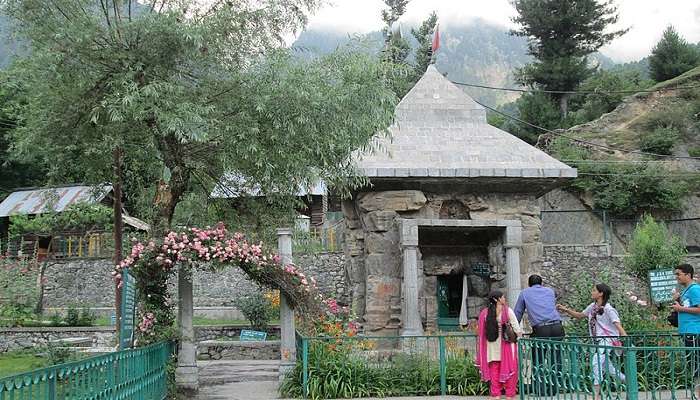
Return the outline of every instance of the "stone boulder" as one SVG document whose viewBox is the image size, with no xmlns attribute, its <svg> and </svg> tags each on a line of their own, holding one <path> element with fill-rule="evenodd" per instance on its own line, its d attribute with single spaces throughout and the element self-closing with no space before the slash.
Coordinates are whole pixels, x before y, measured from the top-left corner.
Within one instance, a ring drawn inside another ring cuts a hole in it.
<svg viewBox="0 0 700 400">
<path fill-rule="evenodd" d="M 393 229 L 395 224 L 395 219 L 398 215 L 396 211 L 390 210 L 384 210 L 380 211 L 374 211 L 370 212 L 363 217 L 365 227 L 367 231 L 376 232 L 385 232 Z"/>
<path fill-rule="evenodd" d="M 359 207 L 366 212 L 383 210 L 404 211 L 411 211 L 418 210 L 426 204 L 427 200 L 423 192 L 416 190 L 402 190 L 400 191 L 393 191 L 371 192 L 361 194 L 358 201 Z"/>
</svg>

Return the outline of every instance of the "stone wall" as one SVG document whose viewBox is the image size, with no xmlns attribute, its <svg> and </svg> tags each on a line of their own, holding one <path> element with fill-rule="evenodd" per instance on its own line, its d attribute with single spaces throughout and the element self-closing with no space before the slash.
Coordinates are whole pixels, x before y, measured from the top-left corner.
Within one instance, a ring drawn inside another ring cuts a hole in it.
<svg viewBox="0 0 700 400">
<path fill-rule="evenodd" d="M 201 360 L 271 360 L 280 359 L 280 340 L 256 341 L 245 342 L 233 341 L 221 341 L 213 340 L 198 343 L 197 348 L 197 358 Z"/>
<path fill-rule="evenodd" d="M 345 252 L 348 257 L 346 263 L 352 294 L 353 309 L 362 320 L 366 333 L 397 334 L 401 326 L 402 310 L 402 260 L 397 222 L 397 218 L 417 219 L 517 220 L 522 224 L 522 245 L 520 252 L 521 279 L 525 278 L 529 270 L 540 268 L 542 260 L 542 247 L 540 241 L 539 203 L 534 195 L 504 194 L 488 194 L 478 195 L 460 192 L 455 188 L 444 188 L 440 190 L 390 190 L 359 193 L 354 200 L 343 201 L 343 211 L 346 223 Z M 422 272 L 423 260 L 419 260 L 419 293 L 424 293 L 424 302 L 433 299 L 431 288 L 433 281 Z M 499 263 L 491 258 L 496 254 L 489 250 L 489 261 Z M 433 306 L 425 314 L 434 313 Z"/>
<path fill-rule="evenodd" d="M 70 306 L 104 308 L 107 315 L 111 315 L 114 302 L 114 285 L 111 277 L 112 265 L 110 260 L 93 260 L 75 260 L 52 263 L 46 270 L 47 283 L 44 298 L 44 308 L 49 309 L 64 309 Z M 233 305 L 235 298 L 259 290 L 258 285 L 248 279 L 242 271 L 235 267 L 218 272 L 196 271 L 193 282 L 194 298 L 195 307 L 200 309 L 211 308 L 232 308 L 226 313 L 226 318 L 242 318 Z M 320 288 L 326 295 L 337 295 L 341 301 L 349 297 L 345 282 L 343 253 L 320 253 L 307 255 L 299 254 L 294 256 L 294 260 L 308 275 L 316 277 Z"/>
<path fill-rule="evenodd" d="M 631 276 L 625 269 L 623 262 L 623 257 L 610 255 L 611 250 L 609 245 L 544 245 L 544 261 L 541 267 L 532 271 L 542 275 L 546 285 L 553 287 L 559 297 L 565 299 L 572 289 L 572 284 L 581 279 L 590 279 L 592 284 L 603 270 L 611 271 L 613 277 L 612 282 L 607 282 L 614 290 L 617 282 L 622 282 L 636 293 L 644 297 L 648 296 L 648 288 L 646 284 Z M 694 266 L 696 273 L 700 271 L 700 254 L 691 254 L 684 260 Z"/>
<path fill-rule="evenodd" d="M 50 341 L 67 338 L 84 337 L 92 339 L 93 346 L 100 347 L 113 347 L 116 343 L 114 327 L 106 326 L 104 327 L 44 327 L 0 328 L 0 353 L 7 351 L 46 345 Z M 194 326 L 196 341 L 231 340 L 238 338 L 242 329 L 251 329 L 247 326 L 233 325 L 226 326 Z M 267 330 L 268 335 L 280 335 L 280 325 L 270 325 Z"/>
<path fill-rule="evenodd" d="M 59 339 L 74 338 L 79 337 L 92 339 L 93 346 L 98 347 L 111 347 L 116 344 L 114 327 L 52 327 L 50 328 L 0 328 L 0 353 L 13 350 L 44 346 L 50 342 Z"/>
</svg>

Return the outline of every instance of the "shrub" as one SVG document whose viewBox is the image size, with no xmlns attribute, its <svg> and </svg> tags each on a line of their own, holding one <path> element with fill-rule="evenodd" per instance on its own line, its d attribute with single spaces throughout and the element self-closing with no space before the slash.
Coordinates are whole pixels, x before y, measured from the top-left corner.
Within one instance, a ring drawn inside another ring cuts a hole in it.
<svg viewBox="0 0 700 400">
<path fill-rule="evenodd" d="M 272 303 L 261 293 L 254 293 L 237 299 L 234 303 L 236 306 L 250 323 L 252 328 L 258 330 L 265 330 L 272 316 Z"/>
<path fill-rule="evenodd" d="M 378 356 L 375 351 L 362 354 L 361 350 L 346 343 L 340 344 L 315 343 L 310 346 L 309 356 L 308 397 L 312 399 L 322 399 L 368 397 L 387 397 L 405 395 L 440 395 L 440 379 L 439 362 L 425 354 L 415 354 L 394 353 L 380 360 L 373 360 Z M 446 362 L 447 394 L 465 396 L 482 396 L 488 393 L 487 384 L 481 381 L 478 370 L 474 363 L 473 354 L 449 355 Z M 283 395 L 289 397 L 301 397 L 303 388 L 303 366 L 299 361 L 293 371 L 287 376 L 280 389 Z"/>
<path fill-rule="evenodd" d="M 34 311 L 39 298 L 39 292 L 37 284 L 38 273 L 36 265 L 32 264 L 27 261 L 0 257 L 0 324 L 10 326 L 22 326 L 34 317 Z"/>
<path fill-rule="evenodd" d="M 680 136 L 679 132 L 676 128 L 670 127 L 657 127 L 654 131 L 646 133 L 640 136 L 640 141 L 639 145 L 641 150 L 643 151 L 657 154 L 668 155 L 672 154 L 672 148 L 677 142 Z"/>
<path fill-rule="evenodd" d="M 96 315 L 90 311 L 90 309 L 86 307 L 83 307 L 80 313 L 80 315 L 78 321 L 79 326 L 93 326 L 96 319 Z"/>
<path fill-rule="evenodd" d="M 672 268 L 680 264 L 685 257 L 687 253 L 683 240 L 679 236 L 671 234 L 663 222 L 656 222 L 650 215 L 645 215 L 634 231 L 628 249 L 628 253 L 625 258 L 625 265 L 630 271 L 640 278 L 646 280 L 649 270 L 660 268 Z"/>
<path fill-rule="evenodd" d="M 49 233 L 63 231 L 107 230 L 111 229 L 112 221 L 112 209 L 100 204 L 77 203 L 68 207 L 60 213 L 50 212 L 40 214 L 34 217 L 30 217 L 26 215 L 14 215 L 10 217 L 9 236 L 14 237 L 26 233 Z"/>
<path fill-rule="evenodd" d="M 690 147 L 688 150 L 688 152 L 689 156 L 694 157 L 700 157 L 700 146 L 696 146 L 698 147 Z"/>
<path fill-rule="evenodd" d="M 662 166 L 654 165 L 650 163 L 627 163 L 614 160 L 610 163 L 603 159 L 591 159 L 589 150 L 571 143 L 568 139 L 560 138 L 551 144 L 550 151 L 560 160 L 582 160 L 578 162 L 569 161 L 570 165 L 578 168 L 579 175 L 570 185 L 573 190 L 590 194 L 593 200 L 595 208 L 609 211 L 618 216 L 634 216 L 644 212 L 655 210 L 675 211 L 683 207 L 683 199 L 697 183 L 697 178 L 690 176 L 686 177 L 682 175 L 669 176 L 672 171 Z"/>
<path fill-rule="evenodd" d="M 64 321 L 67 326 L 73 327 L 80 326 L 80 315 L 78 309 L 74 306 L 70 306 L 67 311 L 66 314 Z"/>
</svg>

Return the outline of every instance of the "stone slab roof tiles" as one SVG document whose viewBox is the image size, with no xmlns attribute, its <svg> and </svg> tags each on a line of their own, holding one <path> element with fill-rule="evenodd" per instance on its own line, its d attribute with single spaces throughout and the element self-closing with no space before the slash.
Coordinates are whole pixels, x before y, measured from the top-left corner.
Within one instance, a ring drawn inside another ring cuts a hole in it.
<svg viewBox="0 0 700 400">
<path fill-rule="evenodd" d="M 448 80 L 431 64 L 421 79 L 396 107 L 395 122 L 390 128 L 391 138 L 377 136 L 374 140 L 379 149 L 372 153 L 357 157 L 357 165 L 369 178 L 410 177 L 440 177 L 461 178 L 492 177 L 527 178 L 576 178 L 576 169 L 572 168 L 514 136 L 486 123 L 486 110 Z"/>
</svg>

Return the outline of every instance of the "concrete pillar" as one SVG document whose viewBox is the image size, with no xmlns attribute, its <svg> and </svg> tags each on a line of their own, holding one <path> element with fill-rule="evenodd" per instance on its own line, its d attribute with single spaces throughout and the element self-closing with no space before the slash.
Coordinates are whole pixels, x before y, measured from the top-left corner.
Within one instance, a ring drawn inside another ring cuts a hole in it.
<svg viewBox="0 0 700 400">
<path fill-rule="evenodd" d="M 178 316 L 180 336 L 177 367 L 175 372 L 177 388 L 185 393 L 198 391 L 198 369 L 196 363 L 196 346 L 193 325 L 193 295 L 192 276 L 191 271 L 187 268 L 180 268 L 178 272 Z"/>
<path fill-rule="evenodd" d="M 280 293 L 280 318 L 281 340 L 280 348 L 281 352 L 281 360 L 279 374 L 280 381 L 293 369 L 296 361 L 296 341 L 295 332 L 294 311 L 284 293 Z M 282 228 L 277 230 L 278 240 L 278 254 L 280 255 L 282 266 L 292 262 L 292 231 L 288 228 Z"/>
<path fill-rule="evenodd" d="M 510 307 L 514 307 L 521 291 L 520 247 L 522 246 L 522 227 L 518 226 L 510 226 L 506 227 L 504 246 L 506 250 L 506 275 L 507 299 Z"/>
<path fill-rule="evenodd" d="M 418 336 L 424 334 L 420 316 L 419 308 L 418 275 L 418 226 L 410 220 L 402 222 L 400 233 L 403 257 L 403 291 L 404 304 L 401 336 Z"/>
</svg>

